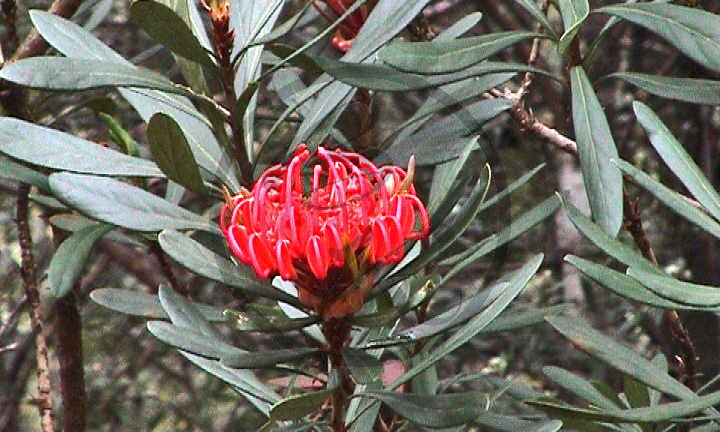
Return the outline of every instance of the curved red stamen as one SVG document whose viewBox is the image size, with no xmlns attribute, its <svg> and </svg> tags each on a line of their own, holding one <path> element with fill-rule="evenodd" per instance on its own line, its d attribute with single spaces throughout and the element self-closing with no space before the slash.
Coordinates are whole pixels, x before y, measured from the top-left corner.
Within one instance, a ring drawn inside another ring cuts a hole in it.
<svg viewBox="0 0 720 432">
<path fill-rule="evenodd" d="M 276 258 L 278 266 L 278 270 L 282 278 L 286 280 L 293 280 L 297 278 L 297 274 L 292 262 L 292 259 L 290 253 L 290 249 L 288 245 L 288 241 L 284 240 L 277 243 L 276 250 Z"/>
<path fill-rule="evenodd" d="M 307 262 L 312 272 L 318 280 L 323 280 L 326 278 L 329 266 L 329 256 L 326 245 L 320 236 L 314 235 L 309 240 L 306 248 Z"/>
</svg>

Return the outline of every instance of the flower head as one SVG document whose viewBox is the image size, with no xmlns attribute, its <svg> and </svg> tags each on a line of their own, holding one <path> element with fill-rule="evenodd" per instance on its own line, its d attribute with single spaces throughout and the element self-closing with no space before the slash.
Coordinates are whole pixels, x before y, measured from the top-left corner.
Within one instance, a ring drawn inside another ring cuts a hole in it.
<svg viewBox="0 0 720 432">
<path fill-rule="evenodd" d="M 258 276 L 264 279 L 274 275 L 296 282 L 302 303 L 328 312 L 327 298 L 336 297 L 351 286 L 362 288 L 353 292 L 358 298 L 344 298 L 354 304 L 349 313 L 355 312 L 372 284 L 370 280 L 359 281 L 360 277 L 369 266 L 395 264 L 403 259 L 405 241 L 421 239 L 429 233 L 429 219 L 425 207 L 416 195 L 412 181 L 414 166 L 412 159 L 408 172 L 395 165 L 378 166 L 358 153 L 319 147 L 316 154 L 317 163 L 308 164 L 312 155 L 305 145 L 301 145 L 287 165 L 275 165 L 265 170 L 250 191 L 245 190 L 224 204 L 220 217 L 221 228 L 234 255 L 241 261 L 252 266 Z M 343 315 L 348 313 L 347 304 L 344 309 L 332 311 L 331 315 Z"/>
<path fill-rule="evenodd" d="M 367 0 L 365 3 L 343 20 L 333 38 L 332 43 L 335 48 L 344 53 L 350 49 L 354 40 L 377 2 L 376 0 Z M 337 16 L 341 16 L 346 13 L 348 9 L 352 7 L 356 0 L 322 0 Z M 317 4 L 315 0 L 311 0 L 320 13 L 330 22 L 335 21 L 325 13 Z"/>
</svg>

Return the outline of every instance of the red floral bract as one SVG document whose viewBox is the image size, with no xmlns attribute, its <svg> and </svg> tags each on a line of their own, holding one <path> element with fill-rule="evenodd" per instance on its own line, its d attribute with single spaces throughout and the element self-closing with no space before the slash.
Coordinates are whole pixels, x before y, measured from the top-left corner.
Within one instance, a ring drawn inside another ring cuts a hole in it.
<svg viewBox="0 0 720 432">
<path fill-rule="evenodd" d="M 341 291 L 354 282 L 369 265 L 387 265 L 397 263 L 404 257 L 404 241 L 421 239 L 429 233 L 429 219 L 425 207 L 416 195 L 412 180 L 412 160 L 409 174 L 396 165 L 377 166 L 365 157 L 357 153 L 318 147 L 316 155 L 319 162 L 306 167 L 312 153 L 302 144 L 287 165 L 275 165 L 265 170 L 251 189 L 229 199 L 221 210 L 220 225 L 232 252 L 241 261 L 252 266 L 259 277 L 266 278 L 276 274 L 287 280 L 296 281 L 302 301 L 314 307 L 329 291 Z M 308 294 L 318 298 L 308 300 Z"/>
<path fill-rule="evenodd" d="M 376 3 L 376 0 L 367 0 L 365 3 L 347 17 L 338 27 L 338 29 L 333 38 L 332 43 L 334 47 L 342 52 L 346 52 L 351 48 L 352 44 Z M 355 0 L 321 0 L 338 16 L 342 16 L 355 2 Z M 332 18 L 326 15 L 324 11 L 318 6 L 315 0 L 311 0 L 318 11 L 330 22 L 335 22 Z"/>
</svg>

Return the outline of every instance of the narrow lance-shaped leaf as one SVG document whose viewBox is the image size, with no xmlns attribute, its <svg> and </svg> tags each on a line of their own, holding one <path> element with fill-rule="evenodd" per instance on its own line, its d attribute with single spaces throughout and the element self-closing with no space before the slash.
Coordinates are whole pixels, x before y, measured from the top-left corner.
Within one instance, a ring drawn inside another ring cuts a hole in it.
<svg viewBox="0 0 720 432">
<path fill-rule="evenodd" d="M 378 56 L 381 61 L 401 71 L 424 74 L 442 74 L 455 72 L 476 64 L 507 47 L 526 39 L 542 36 L 532 32 L 515 30 L 468 38 L 444 41 L 416 42 L 397 42 L 389 45 L 379 51 Z"/>
<path fill-rule="evenodd" d="M 715 71 L 720 71 L 720 16 L 697 8 L 692 8 L 670 3 L 656 2 L 630 3 L 612 5 L 594 10 L 594 12 L 611 14 L 635 23 L 659 35 L 682 52 L 697 62 Z"/>
<path fill-rule="evenodd" d="M 693 195 L 716 219 L 720 220 L 720 196 L 684 148 L 677 140 L 654 112 L 645 104 L 635 101 L 633 107 L 638 120 L 645 130 L 653 146 L 670 169 Z"/>
<path fill-rule="evenodd" d="M 545 14 L 539 6 L 535 0 L 513 0 L 524 8 L 540 23 L 541 23 L 545 30 L 549 32 L 556 39 L 558 36 L 553 26 L 549 21 Z"/>
<path fill-rule="evenodd" d="M 275 421 L 300 419 L 311 413 L 328 398 L 333 394 L 340 384 L 340 380 L 336 369 L 332 369 L 326 386 L 324 389 L 307 393 L 291 396 L 278 402 L 271 408 L 270 415 L 271 420 Z"/>
<path fill-rule="evenodd" d="M 0 158 L 0 177 L 18 181 L 32 185 L 43 191 L 49 191 L 47 176 L 30 168 L 3 158 Z M 2 146 L 0 143 L 0 151 L 2 151 Z"/>
<path fill-rule="evenodd" d="M 94 219 L 133 230 L 147 232 L 156 232 L 165 229 L 197 229 L 212 233 L 219 234 L 220 230 L 214 222 L 173 204 L 159 197 L 141 189 L 123 182 L 109 178 L 69 173 L 54 173 L 49 178 L 50 188 L 58 199 Z"/>
<path fill-rule="evenodd" d="M 86 262 L 95 243 L 113 228 L 111 225 L 100 225 L 92 226 L 79 230 L 63 241 L 53 256 L 48 269 L 48 277 L 52 294 L 58 298 L 63 297 L 70 292 L 79 279 L 85 266 Z"/>
<path fill-rule="evenodd" d="M 558 52 L 563 53 L 566 51 L 570 44 L 577 34 L 580 27 L 588 16 L 590 11 L 589 0 L 558 0 L 558 4 L 562 17 L 565 30 L 560 38 L 558 46 Z"/>
<path fill-rule="evenodd" d="M 158 113 L 151 118 L 147 128 L 148 139 L 153 158 L 169 179 L 195 192 L 202 193 L 206 191 L 198 166 L 181 128 L 169 115 Z M 151 0 L 141 0 L 145 2 Z"/>
<path fill-rule="evenodd" d="M 660 201 L 672 209 L 675 213 L 698 226 L 704 230 L 720 239 L 720 224 L 705 212 L 689 202 L 687 199 L 653 179 L 652 177 L 628 163 L 619 159 L 616 163 L 623 172 L 633 178 L 634 181 L 654 195 Z"/>
<path fill-rule="evenodd" d="M 96 143 L 56 130 L 37 125 L 17 119 L 6 117 L 0 119 L 0 152 L 19 160 L 35 165 L 52 169 L 91 174 L 115 176 L 146 177 L 165 177 L 161 170 L 151 161 L 130 156 L 117 151 L 106 148 Z"/>
<path fill-rule="evenodd" d="M 383 391 L 366 391 L 365 394 L 380 400 L 390 408 L 404 418 L 417 425 L 429 428 L 447 428 L 467 424 L 484 412 L 490 403 L 488 393 L 475 392 L 429 395 Z"/>
<path fill-rule="evenodd" d="M 169 320 L 170 318 L 163 308 L 159 298 L 157 295 L 123 289 L 107 288 L 94 289 L 90 294 L 90 298 L 98 304 L 114 311 L 130 315 L 159 320 Z M 213 322 L 224 322 L 225 318 L 222 309 L 208 305 L 200 304 L 193 304 L 202 315 L 204 319 Z"/>
<path fill-rule="evenodd" d="M 627 270 L 627 274 L 657 294 L 672 301 L 697 307 L 715 307 L 720 306 L 720 289 L 710 286 L 702 285 L 679 281 L 673 278 L 643 271 L 632 267 Z"/>
<path fill-rule="evenodd" d="M 621 79 L 649 93 L 660 97 L 692 103 L 710 105 L 715 106 L 720 105 L 720 81 L 716 80 L 662 76 L 637 73 L 626 72 L 624 73 L 614 73 L 607 77 Z"/>
<path fill-rule="evenodd" d="M 618 153 L 606 117 L 589 80 L 581 66 L 571 68 L 572 106 L 573 120 L 583 178 L 587 191 L 588 198 L 594 219 L 611 237 L 615 237 L 621 228 L 623 215 L 622 186 L 622 177 L 618 168 L 611 163 L 611 159 L 617 159 Z"/>
</svg>

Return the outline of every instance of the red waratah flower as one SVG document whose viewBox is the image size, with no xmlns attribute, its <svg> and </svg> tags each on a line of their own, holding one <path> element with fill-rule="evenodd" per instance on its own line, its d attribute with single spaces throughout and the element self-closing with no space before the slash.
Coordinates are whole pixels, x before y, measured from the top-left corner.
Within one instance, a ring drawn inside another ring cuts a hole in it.
<svg viewBox="0 0 720 432">
<path fill-rule="evenodd" d="M 347 52 L 351 47 L 354 40 L 377 2 L 377 0 L 368 0 L 341 23 L 332 40 L 333 46 L 342 52 Z M 355 3 L 355 0 L 322 0 L 336 15 L 341 16 Z M 322 8 L 318 6 L 316 0 L 311 0 L 313 4 L 323 17 L 331 23 L 335 21 L 332 17 L 328 16 Z"/>
<path fill-rule="evenodd" d="M 265 170 L 250 191 L 245 190 L 238 195 L 228 199 L 220 214 L 220 225 L 232 252 L 242 262 L 252 266 L 259 278 L 267 278 L 276 275 L 296 283 L 301 302 L 315 309 L 325 317 L 341 317 L 358 311 L 374 282 L 364 274 L 370 266 L 395 264 L 403 259 L 405 241 L 422 239 L 429 233 L 429 218 L 424 205 L 416 195 L 412 182 L 414 163 L 411 159 L 408 172 L 395 165 L 377 166 L 364 156 L 353 152 L 318 148 L 316 155 L 318 162 L 306 167 L 312 155 L 305 145 L 300 145 L 288 165 L 278 164 Z"/>
</svg>

